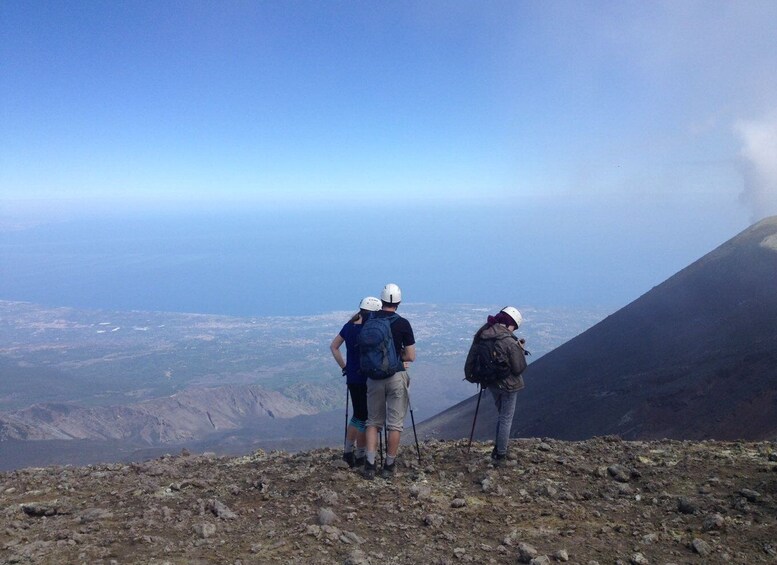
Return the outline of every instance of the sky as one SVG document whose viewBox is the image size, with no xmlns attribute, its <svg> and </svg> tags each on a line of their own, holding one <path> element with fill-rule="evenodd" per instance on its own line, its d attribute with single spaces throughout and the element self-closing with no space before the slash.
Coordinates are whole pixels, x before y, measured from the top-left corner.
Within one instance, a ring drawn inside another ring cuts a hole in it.
<svg viewBox="0 0 777 565">
<path fill-rule="evenodd" d="M 298 224 L 300 211 L 342 215 L 343 219 L 390 216 L 394 232 L 402 217 L 415 226 L 412 236 L 392 238 L 394 252 L 455 227 L 477 242 L 477 229 L 499 231 L 513 241 L 507 258 L 489 238 L 493 270 L 478 275 L 499 277 L 501 262 L 519 264 L 515 249 L 526 249 L 530 268 L 547 270 L 545 284 L 584 275 L 586 253 L 596 254 L 590 264 L 617 272 L 618 302 L 638 295 L 757 220 L 777 213 L 777 12 L 775 1 L 420 1 L 416 2 L 296 1 L 2 1 L 0 13 L 0 228 L 21 229 L 47 218 L 72 219 L 128 212 L 269 210 Z M 579 262 L 575 275 L 562 269 L 572 254 Z M 561 266 L 551 273 L 541 259 L 550 256 Z M 584 294 L 591 300 L 603 283 Z"/>
</svg>

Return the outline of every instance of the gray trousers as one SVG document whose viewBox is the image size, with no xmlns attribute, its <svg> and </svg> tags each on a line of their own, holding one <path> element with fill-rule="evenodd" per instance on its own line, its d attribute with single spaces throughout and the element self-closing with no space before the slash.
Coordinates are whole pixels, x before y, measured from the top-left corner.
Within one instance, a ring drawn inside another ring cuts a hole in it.
<svg viewBox="0 0 777 565">
<path fill-rule="evenodd" d="M 367 394 L 368 414 L 367 425 L 381 429 L 384 425 L 390 431 L 403 431 L 404 421 L 407 413 L 409 402 L 408 388 L 409 384 L 409 374 L 405 371 L 399 371 L 389 378 L 380 380 L 367 379 Z"/>
<path fill-rule="evenodd" d="M 496 386 L 490 386 L 489 389 L 493 397 L 498 412 L 498 416 L 496 428 L 496 436 L 495 440 L 497 453 L 501 455 L 506 454 L 516 405 L 518 391 L 508 392 L 503 390 Z"/>
</svg>

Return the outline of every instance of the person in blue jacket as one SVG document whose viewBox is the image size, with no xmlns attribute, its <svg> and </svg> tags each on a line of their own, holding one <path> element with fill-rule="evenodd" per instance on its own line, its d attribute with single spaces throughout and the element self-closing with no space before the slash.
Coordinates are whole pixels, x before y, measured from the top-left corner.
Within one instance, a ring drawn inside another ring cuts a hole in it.
<svg viewBox="0 0 777 565">
<path fill-rule="evenodd" d="M 358 311 L 343 327 L 330 344 L 330 351 L 346 379 L 353 410 L 353 415 L 349 422 L 347 427 L 343 458 L 351 468 L 363 465 L 365 460 L 365 448 L 366 444 L 365 429 L 368 414 L 367 407 L 367 380 L 360 372 L 358 337 L 363 323 L 369 314 L 381 309 L 382 303 L 380 299 L 368 296 L 361 300 Z M 344 360 L 340 350 L 343 342 L 346 346 L 346 357 Z"/>
</svg>

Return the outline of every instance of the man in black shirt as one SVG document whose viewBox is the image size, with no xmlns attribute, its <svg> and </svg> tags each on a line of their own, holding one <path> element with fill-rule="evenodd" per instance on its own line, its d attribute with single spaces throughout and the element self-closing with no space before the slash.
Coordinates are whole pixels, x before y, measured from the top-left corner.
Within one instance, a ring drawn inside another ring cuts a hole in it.
<svg viewBox="0 0 777 565">
<path fill-rule="evenodd" d="M 409 364 L 415 360 L 415 341 L 411 324 L 406 320 L 395 313 L 401 301 L 401 291 L 396 284 L 391 283 L 385 286 L 381 294 L 382 309 L 373 315 L 380 317 L 396 317 L 391 324 L 391 331 L 396 353 L 403 363 L 403 369 L 384 379 L 367 378 L 368 417 L 366 431 L 366 461 L 364 469 L 364 477 L 370 481 L 374 478 L 376 470 L 375 461 L 379 430 L 385 425 L 388 432 L 386 458 L 382 472 L 383 478 L 392 478 L 394 471 L 395 463 L 409 403 L 408 389 L 409 385 L 409 377 L 406 370 Z"/>
</svg>

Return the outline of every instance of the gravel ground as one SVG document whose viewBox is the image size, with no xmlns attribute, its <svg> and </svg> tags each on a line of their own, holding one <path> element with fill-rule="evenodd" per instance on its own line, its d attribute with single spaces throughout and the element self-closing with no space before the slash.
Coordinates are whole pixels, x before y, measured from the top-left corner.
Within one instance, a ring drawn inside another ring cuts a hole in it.
<svg viewBox="0 0 777 565">
<path fill-rule="evenodd" d="M 0 563 L 179 564 L 222 563 L 378 564 L 421 563 L 563 563 L 592 564 L 777 563 L 777 445 L 769 442 L 627 442 L 608 437 L 575 442 L 536 439 L 512 440 L 508 462 L 496 468 L 490 458 L 491 444 L 475 443 L 468 455 L 466 441 L 422 442 L 420 464 L 413 445 L 402 448 L 395 478 L 367 481 L 343 462 L 337 450 L 323 449 L 300 453 L 262 452 L 231 458 L 183 453 L 142 463 L 24 469 L 0 474 Z"/>
</svg>

